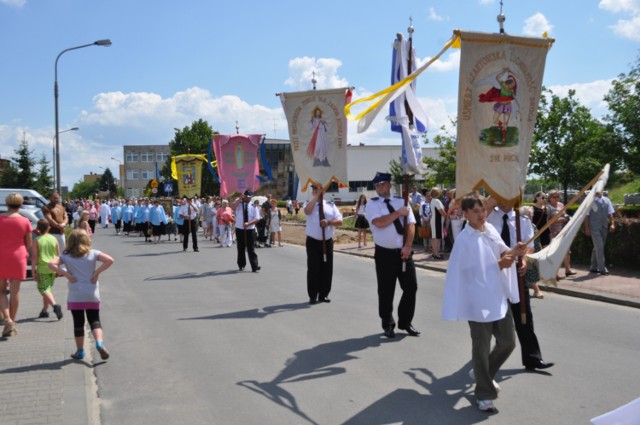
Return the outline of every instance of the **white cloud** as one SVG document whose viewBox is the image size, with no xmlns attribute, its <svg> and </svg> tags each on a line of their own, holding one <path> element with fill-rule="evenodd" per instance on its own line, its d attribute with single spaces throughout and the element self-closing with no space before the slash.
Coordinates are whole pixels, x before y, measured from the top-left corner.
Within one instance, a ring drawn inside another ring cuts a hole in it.
<svg viewBox="0 0 640 425">
<path fill-rule="evenodd" d="M 443 21 L 444 19 L 442 16 L 438 15 L 434 8 L 430 6 L 429 10 L 429 14 L 428 19 L 434 21 Z"/>
<path fill-rule="evenodd" d="M 590 108 L 593 115 L 598 118 L 603 116 L 607 113 L 608 105 L 603 99 L 603 98 L 610 89 L 613 79 L 606 80 L 599 80 L 587 83 L 575 83 L 567 85 L 556 85 L 547 87 L 558 96 L 567 97 L 569 90 L 575 90 L 575 96 L 583 106 Z"/>
<path fill-rule="evenodd" d="M 492 4 L 495 3 L 495 0 L 479 0 L 479 3 L 484 5 L 488 4 Z"/>
<path fill-rule="evenodd" d="M 523 29 L 523 33 L 526 35 L 539 37 L 544 33 L 550 33 L 553 27 L 547 19 L 542 13 L 539 12 L 531 16 L 526 19 Z"/>
<path fill-rule="evenodd" d="M 632 15 L 640 14 L 640 0 L 601 0 L 599 4 L 600 8 L 614 13 L 625 12 L 631 13 Z"/>
<path fill-rule="evenodd" d="M 460 61 L 460 50 L 458 49 L 449 54 L 445 60 L 439 59 L 430 65 L 429 70 L 433 71 L 442 72 L 446 72 L 458 69 Z M 431 59 L 431 57 L 427 57 L 423 59 L 417 59 L 417 68 L 422 66 Z"/>
<path fill-rule="evenodd" d="M 348 81 L 338 76 L 338 69 L 343 65 L 340 60 L 332 58 L 322 58 L 318 59 L 304 56 L 296 58 L 289 61 L 289 78 L 283 83 L 295 90 L 308 90 L 312 89 L 312 78 L 317 79 L 316 89 L 326 89 L 344 87 L 348 87 Z"/>
<path fill-rule="evenodd" d="M 640 41 L 640 0 L 601 0 L 599 4 L 600 8 L 613 13 L 624 13 L 630 15 L 630 19 L 620 19 L 616 24 L 609 27 L 613 30 L 615 34 L 623 38 L 629 39 L 633 41 Z"/>
<path fill-rule="evenodd" d="M 0 4 L 3 4 L 12 7 L 20 8 L 26 5 L 27 1 L 28 0 L 0 0 Z"/>
</svg>

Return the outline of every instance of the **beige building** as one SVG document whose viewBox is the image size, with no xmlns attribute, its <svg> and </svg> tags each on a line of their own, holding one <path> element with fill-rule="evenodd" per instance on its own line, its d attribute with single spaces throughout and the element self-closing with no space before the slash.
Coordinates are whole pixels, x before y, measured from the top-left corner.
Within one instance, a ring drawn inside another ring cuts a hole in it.
<svg viewBox="0 0 640 425">
<path fill-rule="evenodd" d="M 166 162 L 169 156 L 169 147 L 167 143 L 166 145 L 127 145 L 123 146 L 123 151 L 124 165 L 120 167 L 122 175 L 121 176 L 122 186 L 124 190 L 125 197 L 140 197 L 144 195 L 148 182 L 156 177 L 156 163 L 159 172 Z"/>
</svg>

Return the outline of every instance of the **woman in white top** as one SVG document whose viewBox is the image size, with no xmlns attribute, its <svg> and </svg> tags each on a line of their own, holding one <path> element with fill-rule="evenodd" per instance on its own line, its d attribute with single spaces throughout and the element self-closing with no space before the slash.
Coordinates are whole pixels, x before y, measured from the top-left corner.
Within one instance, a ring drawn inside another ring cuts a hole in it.
<svg viewBox="0 0 640 425">
<path fill-rule="evenodd" d="M 271 233 L 271 245 L 275 245 L 276 235 L 277 237 L 278 246 L 282 247 L 281 238 L 281 214 L 278 208 L 275 199 L 271 199 L 270 220 L 269 230 Z"/>
</svg>

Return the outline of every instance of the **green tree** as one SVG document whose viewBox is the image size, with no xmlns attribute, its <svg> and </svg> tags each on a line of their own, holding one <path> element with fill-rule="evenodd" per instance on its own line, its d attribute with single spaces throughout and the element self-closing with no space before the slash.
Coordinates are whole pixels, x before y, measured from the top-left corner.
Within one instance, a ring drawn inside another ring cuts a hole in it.
<svg viewBox="0 0 640 425">
<path fill-rule="evenodd" d="M 38 170 L 34 184 L 33 188 L 41 194 L 48 199 L 54 190 L 54 185 L 51 173 L 52 170 L 49 167 L 49 162 L 43 153 L 37 163 Z"/>
<path fill-rule="evenodd" d="M 18 172 L 13 162 L 9 162 L 7 166 L 4 168 L 0 177 L 0 187 L 7 188 L 17 188 L 18 180 Z"/>
<path fill-rule="evenodd" d="M 611 163 L 611 176 L 621 164 L 621 148 L 615 136 L 608 127 L 592 117 L 589 109 L 581 105 L 575 97 L 575 90 L 570 90 L 568 96 L 563 98 L 554 94 L 549 90 L 544 89 L 540 99 L 529 164 L 529 171 L 545 179 L 559 182 L 566 202 L 568 189 L 572 187 L 581 188 L 595 176 L 606 163 Z"/>
<path fill-rule="evenodd" d="M 88 198 L 95 195 L 99 190 L 99 181 L 92 182 L 80 181 L 75 183 L 72 190 L 68 196 L 73 199 L 80 198 Z"/>
<path fill-rule="evenodd" d="M 448 187 L 455 185 L 456 177 L 456 140 L 455 136 L 446 131 L 445 126 L 440 129 L 444 132 L 433 137 L 433 142 L 439 149 L 437 158 L 426 157 L 422 160 L 427 166 L 429 170 L 425 175 L 426 185 L 428 187 L 440 184 Z M 452 122 L 453 126 L 457 123 Z"/>
<path fill-rule="evenodd" d="M 98 182 L 98 189 L 101 191 L 107 191 L 115 193 L 117 187 L 114 176 L 108 166 L 104 171 Z"/>
<path fill-rule="evenodd" d="M 640 56 L 636 59 L 636 63 L 628 74 L 621 73 L 618 77 L 618 79 L 613 81 L 612 87 L 604 98 L 607 103 L 611 112 L 605 119 L 612 125 L 614 130 L 619 137 L 624 147 L 624 155 L 626 168 L 635 173 L 640 175 Z"/>
<path fill-rule="evenodd" d="M 174 138 L 169 144 L 170 152 L 170 156 L 175 156 L 183 154 L 206 154 L 212 137 L 215 133 L 208 123 L 202 119 L 193 122 L 190 127 L 185 127 L 181 130 L 176 128 Z M 210 195 L 219 193 L 219 184 L 210 173 L 206 164 L 202 164 L 202 193 L 198 195 Z M 177 181 L 173 180 L 171 176 L 171 158 L 169 158 L 163 167 L 160 173 L 167 181 L 172 181 L 174 186 L 174 191 L 178 192 Z"/>
<path fill-rule="evenodd" d="M 19 143 L 18 147 L 13 151 L 18 155 L 11 160 L 16 164 L 15 188 L 20 188 L 31 189 L 34 185 L 36 178 L 35 167 L 36 163 L 33 157 L 33 152 L 29 148 L 25 135 L 23 133 L 23 138 Z"/>
</svg>

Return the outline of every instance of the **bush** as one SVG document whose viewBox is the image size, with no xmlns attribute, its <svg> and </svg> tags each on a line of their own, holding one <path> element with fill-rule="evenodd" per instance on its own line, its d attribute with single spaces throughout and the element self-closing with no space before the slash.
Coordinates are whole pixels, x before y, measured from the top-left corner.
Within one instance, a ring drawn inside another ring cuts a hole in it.
<svg viewBox="0 0 640 425">
<path fill-rule="evenodd" d="M 640 250 L 640 220 L 633 218 L 616 218 L 615 223 L 616 228 L 614 233 L 608 235 L 605 247 L 605 258 L 608 266 L 617 267 L 636 270 L 640 270 L 640 262 L 637 261 Z M 591 254 L 593 246 L 591 239 L 584 234 L 584 228 L 582 228 L 574 240 L 571 249 L 571 259 L 572 263 L 586 265 L 590 265 Z"/>
</svg>

